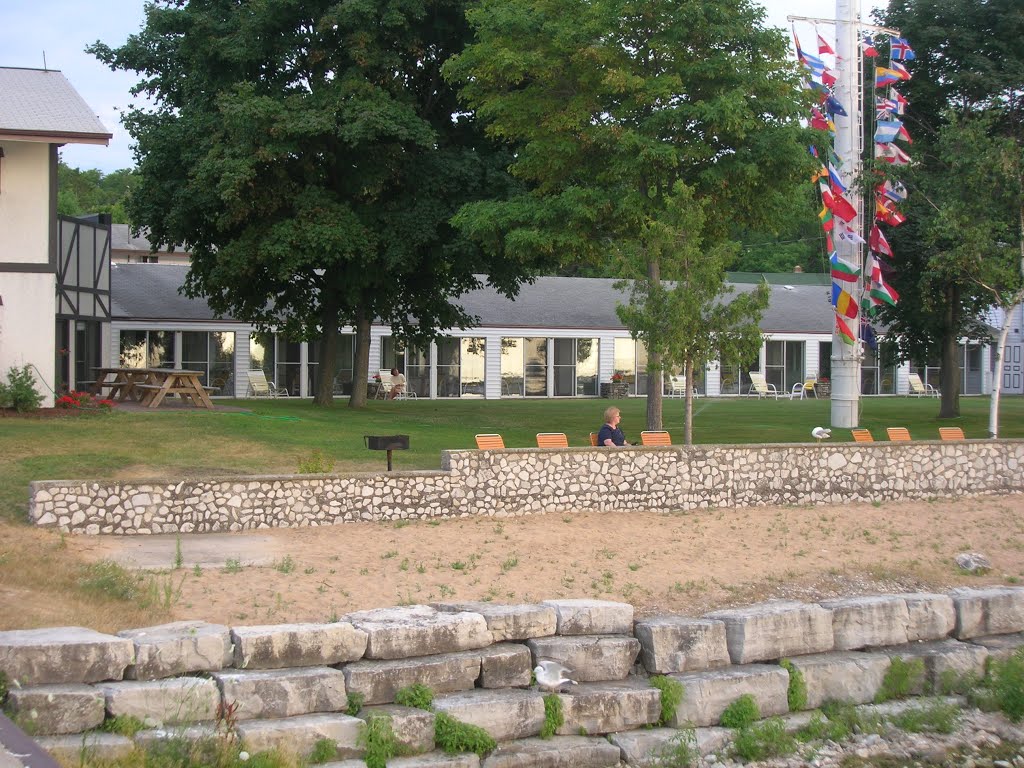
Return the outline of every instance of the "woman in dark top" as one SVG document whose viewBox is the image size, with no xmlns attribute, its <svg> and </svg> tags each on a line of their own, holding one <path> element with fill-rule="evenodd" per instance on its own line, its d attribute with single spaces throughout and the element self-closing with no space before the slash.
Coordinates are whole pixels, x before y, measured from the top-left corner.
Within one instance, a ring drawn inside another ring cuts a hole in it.
<svg viewBox="0 0 1024 768">
<path fill-rule="evenodd" d="M 602 447 L 620 447 L 626 444 L 624 433 L 618 427 L 621 417 L 620 410 L 613 406 L 606 409 L 604 416 L 605 422 L 598 433 L 597 444 Z"/>
</svg>

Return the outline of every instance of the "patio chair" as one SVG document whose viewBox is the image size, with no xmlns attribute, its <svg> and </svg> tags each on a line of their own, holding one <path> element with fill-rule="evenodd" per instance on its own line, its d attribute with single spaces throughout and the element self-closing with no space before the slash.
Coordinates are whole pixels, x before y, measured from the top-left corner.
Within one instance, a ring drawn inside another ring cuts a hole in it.
<svg viewBox="0 0 1024 768">
<path fill-rule="evenodd" d="M 751 381 L 751 385 L 747 395 L 756 394 L 759 400 L 762 397 L 773 397 L 778 400 L 779 393 L 775 385 L 767 382 L 763 373 L 755 371 L 750 371 L 749 376 Z"/>
<path fill-rule="evenodd" d="M 671 446 L 671 441 L 670 433 L 666 431 L 641 431 L 641 444 L 644 446 Z"/>
<path fill-rule="evenodd" d="M 667 396 L 672 397 L 686 397 L 686 379 L 684 375 L 674 376 L 670 375 L 668 388 Z M 699 397 L 699 393 L 696 387 L 692 387 L 692 394 L 694 398 Z"/>
<path fill-rule="evenodd" d="M 267 380 L 265 373 L 262 369 L 250 369 L 248 373 L 249 384 L 248 391 L 248 396 L 256 398 L 261 397 L 289 397 L 289 393 L 286 387 L 278 387 L 275 382 Z"/>
<path fill-rule="evenodd" d="M 817 382 L 816 377 L 808 377 L 801 383 L 794 383 L 791 389 L 790 395 L 790 399 L 801 399 L 813 397 L 817 397 L 815 386 Z"/>
<path fill-rule="evenodd" d="M 965 436 L 961 427 L 940 427 L 939 430 L 940 440 L 964 440 Z"/>
<path fill-rule="evenodd" d="M 598 447 L 597 433 L 593 432 L 589 432 L 589 437 L 590 445 L 593 447 Z"/>
<path fill-rule="evenodd" d="M 919 397 L 924 396 L 929 396 L 940 397 L 939 390 L 930 384 L 923 383 L 918 373 L 908 373 L 908 379 L 909 389 L 907 394 Z"/>
<path fill-rule="evenodd" d="M 536 438 L 538 448 L 568 448 L 568 443 L 565 433 L 537 433 Z"/>
<path fill-rule="evenodd" d="M 893 427 L 889 427 L 886 429 L 889 441 L 911 441 L 912 439 L 907 428 Z"/>
<path fill-rule="evenodd" d="M 853 428 L 851 432 L 854 442 L 874 442 L 873 437 L 869 430 L 861 428 Z"/>
<path fill-rule="evenodd" d="M 392 386 L 392 379 L 390 369 L 380 369 L 374 379 L 379 383 L 374 394 L 374 399 L 387 399 Z"/>
<path fill-rule="evenodd" d="M 500 450 L 505 448 L 502 436 L 498 434 L 478 434 L 474 436 L 478 450 Z"/>
</svg>

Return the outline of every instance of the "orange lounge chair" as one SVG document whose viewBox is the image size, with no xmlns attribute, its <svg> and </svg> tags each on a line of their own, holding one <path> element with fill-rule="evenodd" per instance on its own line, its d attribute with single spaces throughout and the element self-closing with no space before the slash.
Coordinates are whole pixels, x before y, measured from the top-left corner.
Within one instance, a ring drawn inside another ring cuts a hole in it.
<svg viewBox="0 0 1024 768">
<path fill-rule="evenodd" d="M 505 447 L 502 436 L 498 434 L 477 434 L 475 437 L 477 448 L 481 450 L 489 450 L 504 449 Z"/>
<path fill-rule="evenodd" d="M 874 442 L 873 437 L 869 430 L 861 428 L 853 428 L 851 432 L 854 442 Z"/>
<path fill-rule="evenodd" d="M 670 433 L 665 431 L 641 431 L 641 444 L 645 446 L 671 446 L 671 441 Z"/>
<path fill-rule="evenodd" d="M 894 427 L 886 428 L 889 441 L 911 441 L 912 439 L 907 428 Z"/>
<path fill-rule="evenodd" d="M 591 431 L 589 434 L 590 445 L 593 447 L 597 447 L 598 445 L 597 437 L 597 433 Z"/>
<path fill-rule="evenodd" d="M 565 433 L 538 433 L 536 436 L 537 446 L 540 448 L 565 448 L 569 447 Z"/>
<path fill-rule="evenodd" d="M 965 436 L 961 427 L 940 427 L 939 430 L 940 440 L 964 440 Z"/>
</svg>

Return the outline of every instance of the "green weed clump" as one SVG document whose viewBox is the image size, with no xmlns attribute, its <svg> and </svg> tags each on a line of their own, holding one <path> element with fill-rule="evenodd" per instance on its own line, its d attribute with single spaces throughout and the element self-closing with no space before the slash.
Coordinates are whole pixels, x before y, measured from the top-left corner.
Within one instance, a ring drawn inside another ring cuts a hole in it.
<svg viewBox="0 0 1024 768">
<path fill-rule="evenodd" d="M 789 659 L 782 659 L 779 663 L 788 672 L 789 680 L 787 694 L 788 708 L 790 712 L 801 711 L 806 708 L 807 702 L 807 689 L 806 682 L 802 673 Z"/>
<path fill-rule="evenodd" d="M 742 729 L 751 725 L 760 719 L 760 712 L 754 697 L 750 694 L 744 694 L 728 705 L 721 715 L 720 722 L 722 726 L 735 729 Z"/>
<path fill-rule="evenodd" d="M 328 460 L 320 450 L 315 450 L 300 459 L 298 465 L 298 474 L 328 474 L 334 471 L 335 464 L 334 460 Z"/>
<path fill-rule="evenodd" d="M 883 733 L 885 726 L 884 719 L 879 715 L 860 712 L 853 704 L 831 700 L 824 703 L 821 708 L 822 712 L 828 719 L 835 729 L 843 728 L 848 735 L 857 732 L 866 733 Z"/>
<path fill-rule="evenodd" d="M 0 671 L 0 706 L 4 705 L 9 689 L 9 684 L 7 675 L 2 671 Z"/>
<path fill-rule="evenodd" d="M 345 711 L 349 716 L 357 716 L 361 711 L 365 701 L 365 695 L 357 692 L 352 692 L 347 694 L 347 707 Z"/>
<path fill-rule="evenodd" d="M 357 743 L 365 749 L 366 753 L 364 758 L 367 768 L 385 768 L 388 761 L 392 758 L 401 754 L 402 750 L 393 730 L 391 718 L 383 715 L 375 715 L 368 718 L 361 728 L 357 738 Z"/>
<path fill-rule="evenodd" d="M 105 559 L 83 566 L 78 581 L 78 586 L 85 592 L 97 597 L 127 602 L 131 602 L 141 598 L 143 591 L 141 584 L 141 577 L 130 572 L 114 561 Z"/>
<path fill-rule="evenodd" d="M 851 735 L 847 725 L 841 720 L 832 720 L 823 716 L 819 711 L 811 716 L 809 723 L 794 734 L 797 741 L 804 743 L 821 740 L 828 740 L 836 742 L 843 741 Z"/>
<path fill-rule="evenodd" d="M 308 759 L 309 763 L 314 764 L 325 763 L 334 759 L 337 755 L 337 745 L 334 740 L 326 738 L 321 738 L 315 742 Z"/>
<path fill-rule="evenodd" d="M 786 732 L 784 722 L 779 717 L 773 717 L 764 721 L 740 729 L 733 742 L 733 751 L 740 758 L 746 761 L 755 761 L 784 756 L 794 753 L 797 748 L 797 742 L 795 738 Z"/>
<path fill-rule="evenodd" d="M 894 657 L 884 677 L 880 688 L 875 697 L 875 702 L 880 703 L 892 700 L 905 698 L 920 690 L 923 682 L 925 672 L 923 659 L 914 659 L 906 661 L 898 657 Z"/>
<path fill-rule="evenodd" d="M 947 703 L 940 700 L 935 700 L 922 707 L 911 708 L 890 717 L 890 721 L 897 727 L 904 731 L 916 733 L 929 732 L 948 734 L 953 732 L 957 725 L 959 717 L 959 709 L 956 705 Z"/>
<path fill-rule="evenodd" d="M 397 704 L 429 711 L 432 707 L 434 694 L 430 687 L 419 683 L 398 690 L 394 697 Z"/>
<path fill-rule="evenodd" d="M 683 700 L 685 693 L 685 686 L 678 681 L 666 676 L 660 675 L 650 677 L 650 684 L 660 690 L 661 713 L 657 724 L 664 726 L 674 723 L 678 706 Z"/>
<path fill-rule="evenodd" d="M 99 728 L 104 732 L 124 736 L 130 738 L 146 727 L 142 720 L 136 717 L 129 715 L 118 715 L 105 720 Z"/>
<path fill-rule="evenodd" d="M 988 709 L 999 709 L 1013 722 L 1020 722 L 1024 717 L 1024 649 L 1018 649 L 1011 657 L 1004 661 L 990 659 L 986 676 L 970 698 L 977 706 Z"/>
<path fill-rule="evenodd" d="M 657 751 L 654 757 L 654 768 L 687 768 L 698 765 L 699 755 L 695 730 L 691 727 L 682 730 Z"/>
<path fill-rule="evenodd" d="M 483 757 L 496 748 L 496 742 L 484 729 L 462 722 L 444 713 L 437 713 L 435 717 L 435 744 L 447 754 L 456 754 L 464 752 L 471 752 Z"/>
<path fill-rule="evenodd" d="M 540 732 L 541 739 L 550 739 L 564 723 L 564 718 L 561 697 L 556 693 L 550 693 L 544 696 L 545 719 Z"/>
</svg>

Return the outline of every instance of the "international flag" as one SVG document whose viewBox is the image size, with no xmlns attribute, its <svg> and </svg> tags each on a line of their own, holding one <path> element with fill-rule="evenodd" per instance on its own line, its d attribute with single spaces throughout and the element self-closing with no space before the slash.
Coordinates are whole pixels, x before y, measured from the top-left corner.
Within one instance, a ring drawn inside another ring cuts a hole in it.
<svg viewBox="0 0 1024 768">
<path fill-rule="evenodd" d="M 881 274 L 881 269 L 876 265 L 872 278 L 869 294 L 873 302 L 876 304 L 886 303 L 894 306 L 899 301 L 899 296 L 895 289 L 886 283 Z"/>
<path fill-rule="evenodd" d="M 865 57 L 878 57 L 878 51 L 874 46 L 873 41 L 870 35 L 865 35 L 863 39 L 863 52 Z"/>
<path fill-rule="evenodd" d="M 883 222 L 892 226 L 898 226 L 906 221 L 906 217 L 893 207 L 893 203 L 876 195 L 876 204 L 875 219 Z"/>
<path fill-rule="evenodd" d="M 834 54 L 834 51 L 826 40 L 819 34 L 817 36 L 818 48 L 819 54 Z"/>
<path fill-rule="evenodd" d="M 876 190 L 884 197 L 894 202 L 904 202 L 907 198 L 907 191 L 904 185 L 900 181 L 887 180 Z"/>
<path fill-rule="evenodd" d="M 831 87 L 835 85 L 837 81 L 836 77 L 830 69 L 827 66 L 823 71 L 821 77 L 823 84 L 827 87 Z"/>
<path fill-rule="evenodd" d="M 912 139 L 904 124 L 901 123 L 899 130 L 897 134 L 897 138 L 905 141 L 909 144 L 913 144 Z"/>
<path fill-rule="evenodd" d="M 833 154 L 829 160 L 827 173 L 829 180 L 830 186 L 834 194 L 843 194 L 847 191 L 847 187 L 842 181 L 841 175 L 838 167 L 840 164 L 838 158 Z"/>
<path fill-rule="evenodd" d="M 856 282 L 860 274 L 860 269 L 840 258 L 837 253 L 833 253 L 830 258 L 831 273 L 831 277 L 835 280 L 846 282 Z"/>
<path fill-rule="evenodd" d="M 910 61 L 915 59 L 916 55 L 906 39 L 901 37 L 890 37 L 890 45 L 891 57 L 896 60 Z"/>
<path fill-rule="evenodd" d="M 832 231 L 834 226 L 834 221 L 832 211 L 824 205 L 818 216 L 821 221 L 823 230 L 827 233 Z"/>
<path fill-rule="evenodd" d="M 813 145 L 809 145 L 808 150 L 810 155 L 816 158 L 819 156 L 817 148 Z"/>
<path fill-rule="evenodd" d="M 883 97 L 876 101 L 876 120 L 891 120 L 893 115 L 895 115 L 899 105 L 895 100 Z"/>
<path fill-rule="evenodd" d="M 837 314 L 836 317 L 836 329 L 840 337 L 843 342 L 852 345 L 856 343 L 856 340 L 851 329 L 845 321 Z"/>
<path fill-rule="evenodd" d="M 873 251 L 893 258 L 893 254 L 890 246 L 877 224 L 873 224 L 871 230 L 869 238 L 869 248 Z"/>
<path fill-rule="evenodd" d="M 857 212 L 853 205 L 841 194 L 834 195 L 832 210 L 835 215 L 844 222 L 849 222 L 856 218 Z"/>
<path fill-rule="evenodd" d="M 889 68 L 899 76 L 901 80 L 907 81 L 911 79 L 912 76 L 905 66 L 896 61 L 892 61 Z"/>
<path fill-rule="evenodd" d="M 832 284 L 832 303 L 837 313 L 849 318 L 856 318 L 858 314 L 858 309 L 857 304 L 853 296 L 836 283 Z"/>
<path fill-rule="evenodd" d="M 902 122 L 897 120 L 878 120 L 876 123 L 876 129 L 873 140 L 877 143 L 889 143 L 895 140 L 903 127 Z"/>
<path fill-rule="evenodd" d="M 881 88 L 902 81 L 904 78 L 895 70 L 891 68 L 881 67 L 875 66 L 875 88 Z"/>
<path fill-rule="evenodd" d="M 880 143 L 875 143 L 875 152 L 876 158 L 894 165 L 907 165 L 910 161 L 909 155 L 897 145 L 893 143 L 884 144 Z"/>
<path fill-rule="evenodd" d="M 840 102 L 832 95 L 828 94 L 823 102 L 827 112 L 832 115 L 848 116 L 847 112 Z"/>
<path fill-rule="evenodd" d="M 906 108 L 909 101 L 893 88 L 889 89 L 889 98 L 898 105 L 894 111 L 895 115 L 901 115 L 905 114 Z"/>
<path fill-rule="evenodd" d="M 850 245 L 865 244 L 866 241 L 853 229 L 848 226 L 845 222 L 840 221 L 839 225 L 836 232 L 836 236 L 839 241 Z"/>
<path fill-rule="evenodd" d="M 826 130 L 835 133 L 835 123 L 828 117 L 827 117 L 816 108 L 812 108 L 811 112 L 812 116 L 811 121 L 811 128 L 818 130 Z"/>
<path fill-rule="evenodd" d="M 860 337 L 872 351 L 877 351 L 878 345 L 877 338 L 873 328 L 867 318 L 862 315 L 860 325 Z"/>
</svg>

